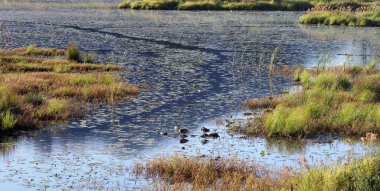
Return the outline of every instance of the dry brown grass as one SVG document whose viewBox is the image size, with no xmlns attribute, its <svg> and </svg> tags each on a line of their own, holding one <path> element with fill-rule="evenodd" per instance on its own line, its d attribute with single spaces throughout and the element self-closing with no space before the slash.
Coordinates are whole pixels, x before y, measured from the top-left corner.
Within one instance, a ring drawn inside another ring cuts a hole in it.
<svg viewBox="0 0 380 191">
<path fill-rule="evenodd" d="M 3 122 L 8 128 L 0 127 L 0 130 L 24 129 L 30 129 L 54 123 L 61 123 L 66 121 L 71 118 L 75 118 L 83 116 L 89 105 L 105 103 L 109 104 L 113 104 L 117 101 L 130 98 L 139 94 L 139 87 L 127 83 L 123 81 L 116 75 L 108 71 L 114 71 L 125 70 L 122 66 L 99 64 L 82 64 L 65 60 L 55 57 L 58 55 L 63 55 L 63 51 L 55 49 L 38 49 L 34 48 L 34 54 L 28 54 L 24 48 L 9 50 L 0 50 L 1 67 L 0 82 L 0 112 Z M 6 112 L 11 113 L 7 118 L 3 117 Z M 14 128 L 9 128 L 11 124 L 14 124 Z"/>
<path fill-rule="evenodd" d="M 124 68 L 121 66 L 106 64 L 87 64 L 89 63 L 78 64 L 77 62 L 73 61 L 64 60 L 65 51 L 60 49 L 44 48 L 34 48 L 30 53 L 29 48 L 20 48 L 9 50 L 0 50 L 0 73 L 19 72 L 48 72 L 48 71 L 60 73 L 74 72 L 103 71 L 116 71 L 121 70 Z"/>
<path fill-rule="evenodd" d="M 268 170 L 251 163 L 240 161 L 233 157 L 231 158 L 217 159 L 192 157 L 188 158 L 183 156 L 160 157 L 150 160 L 146 164 L 136 163 L 134 171 L 137 175 L 141 174 L 145 174 L 147 178 L 152 179 L 158 183 L 148 190 L 159 190 L 164 191 L 169 190 L 174 191 L 197 190 L 217 191 L 222 190 L 228 190 L 235 191 L 239 190 L 250 191 L 254 190 L 263 191 L 271 190 L 284 191 L 288 190 L 307 191 L 312 190 L 316 191 L 323 190 L 380 190 L 380 156 L 378 150 L 377 154 L 369 155 L 361 159 L 353 159 L 347 162 L 342 163 L 338 163 L 334 166 L 321 163 L 321 166 L 309 167 L 308 162 L 304 156 L 300 158 L 300 166 L 303 170 L 299 172 L 292 171 L 290 168 L 286 167 L 276 170 Z"/>
<path fill-rule="evenodd" d="M 135 167 L 135 171 L 139 174 L 145 172 L 146 178 L 159 178 L 169 184 L 164 183 L 154 188 L 157 190 L 237 190 L 270 190 L 284 188 L 291 189 L 291 184 L 285 180 L 289 173 L 285 172 L 275 174 L 261 168 L 252 163 L 243 162 L 234 158 L 217 160 L 209 158 L 201 158 L 193 157 L 189 158 L 182 156 L 174 156 L 172 157 L 159 157 L 147 162 L 145 167 L 145 171 L 141 169 L 145 166 L 138 162 Z"/>
<path fill-rule="evenodd" d="M 253 110 L 258 109 L 267 109 L 274 108 L 279 104 L 283 102 L 284 100 L 283 96 L 268 96 L 266 97 L 259 98 L 255 99 L 250 99 L 243 102 L 243 106 L 247 107 Z"/>
</svg>

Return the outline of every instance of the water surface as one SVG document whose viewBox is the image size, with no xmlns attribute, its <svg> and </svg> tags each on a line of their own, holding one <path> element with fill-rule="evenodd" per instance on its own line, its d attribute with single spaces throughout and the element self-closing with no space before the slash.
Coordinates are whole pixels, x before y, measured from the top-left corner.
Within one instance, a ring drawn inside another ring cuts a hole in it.
<svg viewBox="0 0 380 191">
<path fill-rule="evenodd" d="M 179 154 L 202 156 L 236 156 L 243 160 L 255 161 L 270 168 L 280 168 L 284 166 L 299 168 L 299 158 L 306 157 L 311 165 L 341 161 L 363 156 L 373 151 L 374 144 L 325 137 L 314 140 L 304 140 L 292 145 L 280 140 L 266 140 L 260 137 L 249 139 L 241 135 L 232 135 L 227 132 L 225 126 L 215 122 L 222 118 L 237 117 L 245 119 L 239 103 L 248 98 L 280 93 L 293 85 L 290 77 L 275 75 L 271 86 L 266 68 L 273 50 L 278 47 L 277 65 L 293 65 L 315 66 L 321 56 L 328 57 L 326 64 L 364 64 L 374 59 L 380 60 L 380 28 L 360 28 L 301 26 L 296 22 L 302 13 L 286 12 L 205 12 L 151 11 L 128 11 L 105 8 L 89 9 L 73 6 L 59 7 L 49 1 L 38 6 L 0 6 L 0 48 L 12 48 L 34 44 L 38 46 L 64 48 L 69 41 L 77 42 L 82 51 L 98 54 L 97 62 L 122 64 L 128 67 L 128 71 L 121 74 L 125 80 L 144 86 L 142 94 L 137 98 L 113 107 L 100 107 L 81 120 L 73 121 L 66 127 L 56 127 L 26 134 L 18 138 L 9 138 L 1 144 L 0 167 L 0 187 L 9 190 L 59 190 L 63 189 L 86 190 L 126 190 L 141 189 L 146 182 L 134 176 L 130 166 L 136 161 L 143 161 L 154 156 Z M 199 129 L 204 126 L 217 130 L 222 137 L 210 140 L 207 144 L 202 144 Z M 179 144 L 179 137 L 172 130 L 175 125 L 190 129 L 189 143 Z M 159 132 L 164 129 L 169 130 L 169 136 L 160 136 Z M 259 61 L 262 54 L 263 64 Z"/>
</svg>

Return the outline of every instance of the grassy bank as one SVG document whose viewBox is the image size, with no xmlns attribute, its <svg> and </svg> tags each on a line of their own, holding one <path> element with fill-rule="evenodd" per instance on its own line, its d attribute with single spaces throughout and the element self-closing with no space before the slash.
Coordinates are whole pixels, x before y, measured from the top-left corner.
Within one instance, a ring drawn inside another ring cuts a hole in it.
<svg viewBox="0 0 380 191">
<path fill-rule="evenodd" d="M 313 10 L 339 10 L 341 9 L 354 10 L 372 6 L 379 4 L 376 0 L 247 0 L 198 0 L 146 0 L 134 1 L 126 0 L 118 5 L 118 8 L 125 9 L 139 9 L 162 10 L 263 10 L 272 11 L 276 10 L 281 11 L 305 11 L 310 9 Z"/>
<path fill-rule="evenodd" d="M 190 1 L 168 0 L 143 0 L 141 1 L 132 2 L 130 1 L 126 1 L 119 4 L 118 8 L 125 9 L 137 9 L 160 10 L 272 10 L 295 11 L 304 11 L 314 6 L 308 1 L 295 1 L 291 0 L 287 1 L 240 1 L 215 0 L 198 0 Z"/>
<path fill-rule="evenodd" d="M 93 61 L 93 56 L 81 54 L 75 44 L 69 44 L 66 50 L 46 48 L 39 48 L 32 46 L 10 50 L 0 50 L 0 132 L 11 132 L 14 130 L 28 130 L 47 125 L 61 123 L 71 118 L 75 118 L 83 116 L 89 105 L 97 103 L 104 103 L 113 104 L 118 100 L 125 99 L 138 94 L 140 89 L 137 86 L 128 84 L 124 82 L 117 76 L 110 72 L 123 70 L 124 67 L 106 64 L 98 64 L 84 63 Z"/>
<path fill-rule="evenodd" d="M 305 24 L 313 24 L 330 25 L 334 25 L 357 26 L 380 26 L 380 9 L 374 10 L 376 11 L 361 12 L 337 11 L 314 11 L 302 16 L 300 19 L 300 23 Z"/>
<path fill-rule="evenodd" d="M 301 137 L 324 133 L 333 133 L 349 135 L 364 135 L 368 133 L 380 133 L 380 72 L 375 62 L 372 63 L 365 66 L 360 66 L 336 67 L 325 69 L 321 68 L 303 69 L 298 68 L 294 70 L 294 80 L 302 85 L 302 90 L 297 93 L 274 97 L 267 97 L 256 99 L 247 100 L 244 104 L 253 110 L 265 109 L 264 113 L 248 124 L 244 130 L 248 134 L 262 134 L 269 136 Z"/>
<path fill-rule="evenodd" d="M 307 161 L 303 160 L 304 171 L 300 173 L 291 172 L 285 169 L 278 172 L 271 172 L 259 167 L 253 163 L 242 162 L 235 159 L 222 159 L 218 160 L 198 158 L 194 157 L 190 158 L 176 156 L 172 157 L 163 157 L 154 159 L 144 164 L 136 164 L 135 171 L 138 174 L 144 174 L 148 178 L 159 179 L 165 181 L 154 188 L 157 190 L 288 190 L 311 191 L 327 190 L 331 191 L 346 190 L 380 190 L 380 157 L 377 155 L 368 157 L 358 160 L 352 160 L 348 164 L 331 167 L 326 166 L 311 168 L 307 166 Z"/>
</svg>

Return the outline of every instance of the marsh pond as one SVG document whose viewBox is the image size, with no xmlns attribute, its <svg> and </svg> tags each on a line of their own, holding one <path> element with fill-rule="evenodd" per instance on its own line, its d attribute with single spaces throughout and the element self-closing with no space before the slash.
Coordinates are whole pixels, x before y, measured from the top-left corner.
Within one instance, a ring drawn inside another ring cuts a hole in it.
<svg viewBox="0 0 380 191">
<path fill-rule="evenodd" d="M 102 104 L 92 109 L 83 118 L 70 120 L 67 124 L 26 132 L 16 132 L 17 136 L 5 136 L 0 144 L 0 190 L 148 190 L 155 181 L 136 175 L 133 169 L 135 163 L 161 156 L 181 155 L 203 157 L 235 157 L 242 160 L 249 160 L 272 169 L 291 168 L 297 171 L 300 167 L 300 158 L 307 158 L 309 165 L 332 164 L 373 153 L 377 147 L 377 142 L 369 143 L 354 139 L 349 141 L 344 137 L 332 135 L 319 135 L 314 137 L 291 140 L 273 138 L 269 139 L 260 136 L 250 137 L 240 133 L 231 133 L 226 126 L 226 121 L 233 120 L 243 123 L 253 117 L 248 109 L 242 108 L 241 104 L 244 100 L 277 94 L 296 88 L 292 76 L 277 74 L 270 77 L 260 63 L 269 64 L 274 48 L 279 50 L 275 60 L 275 66 L 294 66 L 313 67 L 324 58 L 327 65 L 344 64 L 364 65 L 374 60 L 380 61 L 380 28 L 302 25 L 298 21 L 303 12 L 207 11 L 174 11 L 118 10 L 109 4 L 118 5 L 116 1 L 93 2 L 52 1 L 0 2 L 0 49 L 11 49 L 34 44 L 39 47 L 48 47 L 64 49 L 69 42 L 77 43 L 81 51 L 96 55 L 95 62 L 117 64 L 127 67 L 120 73 L 122 80 L 141 86 L 140 95 L 111 106 Z M 202 139 L 202 126 L 218 133 L 219 137 Z M 181 134 L 174 131 L 175 127 L 188 129 L 186 141 L 181 141 Z"/>
</svg>

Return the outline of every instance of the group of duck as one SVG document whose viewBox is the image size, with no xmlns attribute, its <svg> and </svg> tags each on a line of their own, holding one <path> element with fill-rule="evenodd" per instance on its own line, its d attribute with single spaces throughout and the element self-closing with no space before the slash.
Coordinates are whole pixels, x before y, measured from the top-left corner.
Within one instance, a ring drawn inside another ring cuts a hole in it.
<svg viewBox="0 0 380 191">
<path fill-rule="evenodd" d="M 203 138 L 201 141 L 202 144 L 204 144 L 208 143 L 208 140 L 205 138 L 218 138 L 220 137 L 218 133 L 216 131 L 210 132 L 210 129 L 206 128 L 207 127 L 202 127 L 201 129 L 202 135 L 199 137 Z M 179 128 L 178 126 L 174 126 L 173 130 L 174 130 L 175 133 L 180 133 L 180 143 L 185 143 L 189 141 L 187 138 L 188 137 L 187 132 L 188 134 L 189 130 L 185 128 Z M 166 136 L 168 135 L 168 131 L 165 129 L 160 132 L 161 135 Z M 197 135 L 192 135 L 190 136 L 194 137 Z"/>
</svg>

